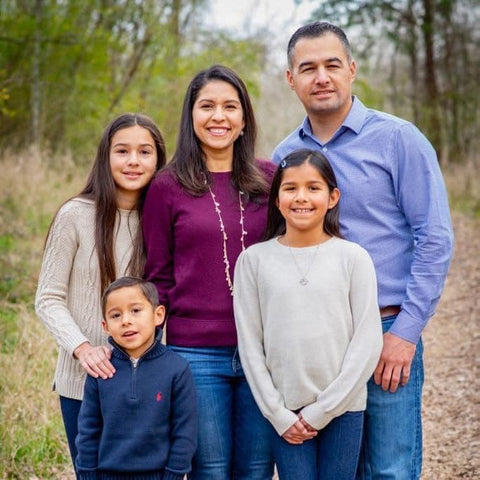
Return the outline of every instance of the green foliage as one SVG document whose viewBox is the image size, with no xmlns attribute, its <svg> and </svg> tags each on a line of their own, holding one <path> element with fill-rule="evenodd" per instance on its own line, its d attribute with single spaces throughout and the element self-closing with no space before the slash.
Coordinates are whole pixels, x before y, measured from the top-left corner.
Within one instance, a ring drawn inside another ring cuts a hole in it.
<svg viewBox="0 0 480 480">
<path fill-rule="evenodd" d="M 40 8 L 35 8 L 35 2 L 0 1 L 0 52 L 0 148 L 22 146 L 35 139 L 55 152 L 73 151 L 77 163 L 90 163 L 103 128 L 115 116 L 125 111 L 143 112 L 151 116 L 159 125 L 166 138 L 168 152 L 173 151 L 181 106 L 187 83 L 197 71 L 214 63 L 222 63 L 237 67 L 254 93 L 258 91 L 257 78 L 260 69 L 263 46 L 257 39 L 235 40 L 221 32 L 207 31 L 202 28 L 202 21 L 208 1 L 204 0 L 176 1 L 172 0 L 135 2 L 91 0 L 40 1 Z"/>
</svg>

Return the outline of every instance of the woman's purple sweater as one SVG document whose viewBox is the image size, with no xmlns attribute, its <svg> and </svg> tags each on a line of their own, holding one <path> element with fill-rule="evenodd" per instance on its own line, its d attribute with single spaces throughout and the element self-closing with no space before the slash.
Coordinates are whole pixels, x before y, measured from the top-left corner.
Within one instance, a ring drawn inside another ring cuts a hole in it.
<svg viewBox="0 0 480 480">
<path fill-rule="evenodd" d="M 194 196 L 185 192 L 171 172 L 167 170 L 160 173 L 152 183 L 147 194 L 142 221 L 147 257 L 144 277 L 156 285 L 161 303 L 167 307 L 168 314 L 167 327 L 167 342 L 172 345 L 190 347 L 205 347 L 236 346 L 237 342 L 232 299 L 226 280 L 223 252 L 223 239 L 220 228 L 219 219 L 209 192 L 201 196 Z M 238 193 L 232 185 L 230 172 L 211 173 L 213 183 L 211 187 L 220 205 L 221 214 L 227 235 L 227 249 L 232 279 L 236 260 L 241 251 L 241 231 Z M 244 205 L 244 227 L 248 233 L 244 238 L 245 248 L 259 241 L 266 225 L 267 207 L 266 195 L 259 204 L 251 201 Z M 259 160 L 259 166 L 270 184 L 276 166 L 269 161 Z"/>
</svg>

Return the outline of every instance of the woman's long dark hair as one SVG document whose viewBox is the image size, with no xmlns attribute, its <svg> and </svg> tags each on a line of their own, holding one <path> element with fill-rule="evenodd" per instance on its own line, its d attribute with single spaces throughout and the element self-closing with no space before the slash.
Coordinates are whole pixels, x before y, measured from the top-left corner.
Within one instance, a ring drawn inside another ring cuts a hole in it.
<svg viewBox="0 0 480 480">
<path fill-rule="evenodd" d="M 99 263 L 101 287 L 102 294 L 108 284 L 116 279 L 116 269 L 114 249 L 115 223 L 118 209 L 115 184 L 110 165 L 110 149 L 113 136 L 120 130 L 138 125 L 148 130 L 152 136 L 155 145 L 157 157 L 156 172 L 166 164 L 166 152 L 163 138 L 155 122 L 148 117 L 140 114 L 127 113 L 121 115 L 112 121 L 105 130 L 99 143 L 94 163 L 88 177 L 86 185 L 77 196 L 94 200 L 96 213 L 95 218 L 95 244 Z M 132 255 L 128 267 L 130 274 L 136 276 L 142 276 L 145 260 L 145 256 L 142 233 L 142 229 L 138 227 L 134 241 Z M 147 184 L 142 190 L 135 208 L 138 213 L 139 221 L 141 222 L 145 197 L 148 186 Z"/>
<path fill-rule="evenodd" d="M 286 222 L 277 205 L 278 201 L 279 192 L 283 176 L 285 170 L 292 167 L 297 167 L 305 163 L 309 163 L 316 168 L 327 184 L 330 193 L 336 188 L 338 188 L 335 174 L 327 158 L 320 152 L 308 149 L 299 149 L 286 156 L 280 163 L 274 175 L 271 186 L 269 195 L 267 224 L 263 239 L 267 240 L 286 233 Z M 323 228 L 325 232 L 329 235 L 343 238 L 340 232 L 339 217 L 339 202 L 334 207 L 328 210 L 325 216 Z"/>
<path fill-rule="evenodd" d="M 210 176 L 205 163 L 205 156 L 198 138 L 195 134 L 192 115 L 193 107 L 200 91 L 206 84 L 212 81 L 222 81 L 228 83 L 236 90 L 242 107 L 245 125 L 242 133 L 234 143 L 232 174 L 232 182 L 236 189 L 243 192 L 249 198 L 254 198 L 266 193 L 268 189 L 268 185 L 255 161 L 255 145 L 257 133 L 256 123 L 252 105 L 245 84 L 233 70 L 221 65 L 215 65 L 198 73 L 191 81 L 186 93 L 183 105 L 176 149 L 171 162 L 167 168 L 172 169 L 183 188 L 192 195 L 201 195 L 208 191 Z"/>
</svg>

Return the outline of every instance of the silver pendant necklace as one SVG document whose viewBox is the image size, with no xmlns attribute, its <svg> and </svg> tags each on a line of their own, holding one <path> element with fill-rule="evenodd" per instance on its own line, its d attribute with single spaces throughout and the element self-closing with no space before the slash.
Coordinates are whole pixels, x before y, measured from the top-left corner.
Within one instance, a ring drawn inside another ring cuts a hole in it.
<svg viewBox="0 0 480 480">
<path fill-rule="evenodd" d="M 303 273 L 298 264 L 295 256 L 293 251 L 284 236 L 284 239 L 285 243 L 289 250 L 296 268 L 299 274 L 300 274 L 300 278 L 299 281 L 300 285 L 305 286 L 309 283 L 309 281 L 307 277 L 316 257 L 320 244 L 321 243 L 317 244 L 317 245 L 313 254 L 310 262 L 308 263 L 307 270 Z"/>
</svg>

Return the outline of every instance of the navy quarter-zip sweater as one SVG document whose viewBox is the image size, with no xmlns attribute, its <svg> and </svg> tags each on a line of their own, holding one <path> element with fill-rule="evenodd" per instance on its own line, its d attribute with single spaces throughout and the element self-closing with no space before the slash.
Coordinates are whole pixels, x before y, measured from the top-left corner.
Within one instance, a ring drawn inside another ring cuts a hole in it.
<svg viewBox="0 0 480 480">
<path fill-rule="evenodd" d="M 158 329 L 156 340 L 138 361 L 134 361 L 110 338 L 110 342 L 114 346 L 111 361 L 117 371 L 112 378 L 105 380 L 88 376 L 79 417 L 79 431 L 76 441 L 78 455 L 76 460 L 77 478 L 81 480 L 122 480 L 126 479 L 147 480 L 181 480 L 191 469 L 191 461 L 196 448 L 197 428 L 196 399 L 193 380 L 188 363 L 182 357 L 167 349 L 161 342 L 162 330 Z"/>
</svg>

